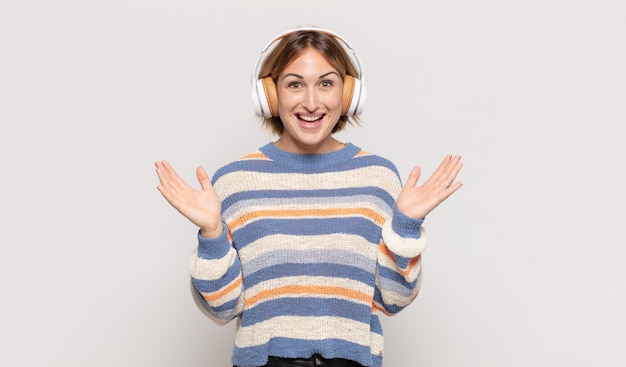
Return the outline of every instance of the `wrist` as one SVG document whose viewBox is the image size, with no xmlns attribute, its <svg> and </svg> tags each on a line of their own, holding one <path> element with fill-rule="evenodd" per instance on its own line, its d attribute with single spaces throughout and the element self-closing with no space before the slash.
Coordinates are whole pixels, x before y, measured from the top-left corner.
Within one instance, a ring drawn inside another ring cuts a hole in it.
<svg viewBox="0 0 626 367">
<path fill-rule="evenodd" d="M 213 239 L 217 238 L 221 236 L 223 232 L 223 227 L 224 226 L 220 225 L 215 228 L 200 228 L 200 235 L 205 238 L 209 239 Z"/>
</svg>

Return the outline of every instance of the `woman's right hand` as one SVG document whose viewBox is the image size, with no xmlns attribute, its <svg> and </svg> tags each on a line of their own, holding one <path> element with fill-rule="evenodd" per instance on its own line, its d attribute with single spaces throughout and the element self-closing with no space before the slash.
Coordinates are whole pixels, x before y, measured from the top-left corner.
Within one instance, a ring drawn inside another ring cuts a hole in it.
<svg viewBox="0 0 626 367">
<path fill-rule="evenodd" d="M 189 185 L 178 175 L 170 164 L 166 161 L 157 161 L 155 165 L 160 184 L 157 188 L 168 202 L 184 216 L 200 228 L 200 234 L 206 238 L 217 238 L 222 234 L 223 230 L 221 215 L 221 206 L 220 201 L 211 184 L 209 177 L 206 172 L 202 167 L 197 167 L 196 174 L 202 190 L 198 191 Z"/>
</svg>

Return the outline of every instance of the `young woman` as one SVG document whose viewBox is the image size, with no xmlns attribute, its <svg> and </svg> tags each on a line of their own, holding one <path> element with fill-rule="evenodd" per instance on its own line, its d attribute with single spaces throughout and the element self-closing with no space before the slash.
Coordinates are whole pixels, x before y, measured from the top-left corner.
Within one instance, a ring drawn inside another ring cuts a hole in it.
<svg viewBox="0 0 626 367">
<path fill-rule="evenodd" d="M 253 94 L 258 115 L 265 117 L 264 124 L 277 135 L 278 139 L 219 169 L 211 179 L 200 166 L 196 172 L 202 190 L 196 190 L 182 180 L 165 160 L 156 163 L 160 192 L 172 206 L 199 227 L 198 245 L 190 264 L 192 294 L 199 308 L 214 321 L 221 324 L 237 319 L 237 329 L 231 363 L 240 367 L 275 366 L 382 366 L 383 338 L 378 314 L 394 315 L 411 303 L 418 293 L 421 281 L 421 256 L 426 244 L 423 222 L 426 215 L 462 186 L 455 179 L 462 166 L 459 156 L 447 156 L 429 179 L 419 186 L 420 168 L 415 166 L 403 188 L 398 170 L 390 161 L 334 138 L 333 134 L 356 120 L 363 103 L 365 88 L 360 61 L 344 39 L 326 29 L 294 29 L 278 36 L 264 49 L 253 74 Z"/>
</svg>

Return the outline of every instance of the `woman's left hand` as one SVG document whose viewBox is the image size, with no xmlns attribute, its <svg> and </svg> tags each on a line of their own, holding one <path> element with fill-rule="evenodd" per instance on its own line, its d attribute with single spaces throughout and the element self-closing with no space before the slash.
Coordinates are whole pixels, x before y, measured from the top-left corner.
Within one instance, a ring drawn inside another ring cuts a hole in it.
<svg viewBox="0 0 626 367">
<path fill-rule="evenodd" d="M 424 182 L 422 186 L 416 186 L 421 174 L 421 170 L 419 166 L 414 167 L 409 176 L 405 185 L 401 191 L 396 201 L 397 208 L 404 214 L 415 219 L 422 219 L 442 202 L 446 199 L 462 186 L 462 182 L 454 182 L 457 175 L 463 165 L 460 161 L 461 157 L 458 155 L 453 156 L 447 155 L 431 177 Z"/>
</svg>

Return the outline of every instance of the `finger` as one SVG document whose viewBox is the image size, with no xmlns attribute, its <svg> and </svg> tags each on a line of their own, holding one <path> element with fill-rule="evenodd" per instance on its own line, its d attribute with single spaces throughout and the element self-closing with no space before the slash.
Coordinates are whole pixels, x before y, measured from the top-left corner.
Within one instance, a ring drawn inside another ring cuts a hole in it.
<svg viewBox="0 0 626 367">
<path fill-rule="evenodd" d="M 203 190 L 207 190 L 207 189 L 211 188 L 210 178 L 202 166 L 199 166 L 196 170 L 196 175 L 199 182 Z"/>
<path fill-rule="evenodd" d="M 171 203 L 171 197 L 169 191 L 162 185 L 158 185 L 157 188 L 158 190 L 161 194 L 167 201 Z"/>
<path fill-rule="evenodd" d="M 447 155 L 435 170 L 426 181 L 424 185 L 433 185 L 436 187 L 441 187 L 446 188 L 450 183 L 451 179 L 447 175 L 448 168 L 450 164 L 451 156 Z"/>
<path fill-rule="evenodd" d="M 459 164 L 461 157 L 460 155 L 456 155 L 452 156 L 453 155 L 448 155 L 443 161 L 441 165 L 442 169 L 445 173 L 447 173 L 454 169 L 454 167 L 458 164 Z"/>
<path fill-rule="evenodd" d="M 163 171 L 166 175 L 173 177 L 175 177 L 179 175 L 177 173 L 174 169 L 167 161 L 162 161 Z"/>
<path fill-rule="evenodd" d="M 172 168 L 167 161 L 163 160 L 165 161 L 159 161 L 155 163 L 157 171 L 157 173 L 159 176 L 159 178 L 161 178 L 167 181 L 172 174 L 173 169 Z"/>
<path fill-rule="evenodd" d="M 419 166 L 415 166 L 411 171 L 407 179 L 406 185 L 404 186 L 411 187 L 415 187 L 417 183 L 421 174 L 421 170 Z"/>
<path fill-rule="evenodd" d="M 432 174 L 431 177 L 433 179 L 438 179 L 443 176 L 445 176 L 446 170 L 447 172 L 449 165 L 450 167 L 452 156 L 450 155 L 446 155 L 439 165 Z"/>
<path fill-rule="evenodd" d="M 461 157 L 460 156 L 456 156 L 451 159 L 451 164 L 448 168 L 446 175 L 450 182 L 453 182 L 463 166 L 463 162 L 460 162 Z"/>
<path fill-rule="evenodd" d="M 460 162 L 461 157 L 459 155 L 458 158 L 455 162 L 455 163 L 452 167 L 452 171 L 451 173 L 455 178 L 456 176 L 462 168 L 464 163 Z"/>
<path fill-rule="evenodd" d="M 162 161 L 163 170 L 162 171 L 162 175 L 165 180 L 163 184 L 173 189 L 180 190 L 188 190 L 189 186 L 177 173 L 171 165 L 166 161 Z"/>
<path fill-rule="evenodd" d="M 428 179 L 425 183 L 425 185 L 431 185 L 434 187 L 441 189 L 446 197 L 449 195 L 447 192 L 453 184 L 457 174 L 460 169 L 460 156 L 456 155 L 455 156 L 447 155 L 433 173 Z"/>
<path fill-rule="evenodd" d="M 462 167 L 463 164 L 460 162 L 461 156 L 459 155 L 452 156 L 448 155 L 444 160 L 440 166 L 441 170 L 439 173 L 441 178 L 448 186 L 452 184 L 458 173 Z"/>
<path fill-rule="evenodd" d="M 455 192 L 461 187 L 463 186 L 463 183 L 459 181 L 459 182 L 454 183 L 454 184 L 447 188 L 444 200 Z"/>
<path fill-rule="evenodd" d="M 172 195 L 172 190 L 173 190 L 171 182 L 172 171 L 172 167 L 165 161 L 155 161 L 156 170 L 160 183 L 157 187 L 159 191 L 168 202 L 172 203 L 173 198 Z"/>
<path fill-rule="evenodd" d="M 161 185 L 165 185 L 169 181 L 167 171 L 164 165 L 164 161 L 157 161 L 156 163 L 155 161 L 156 171 L 157 175 L 161 184 Z"/>
</svg>

